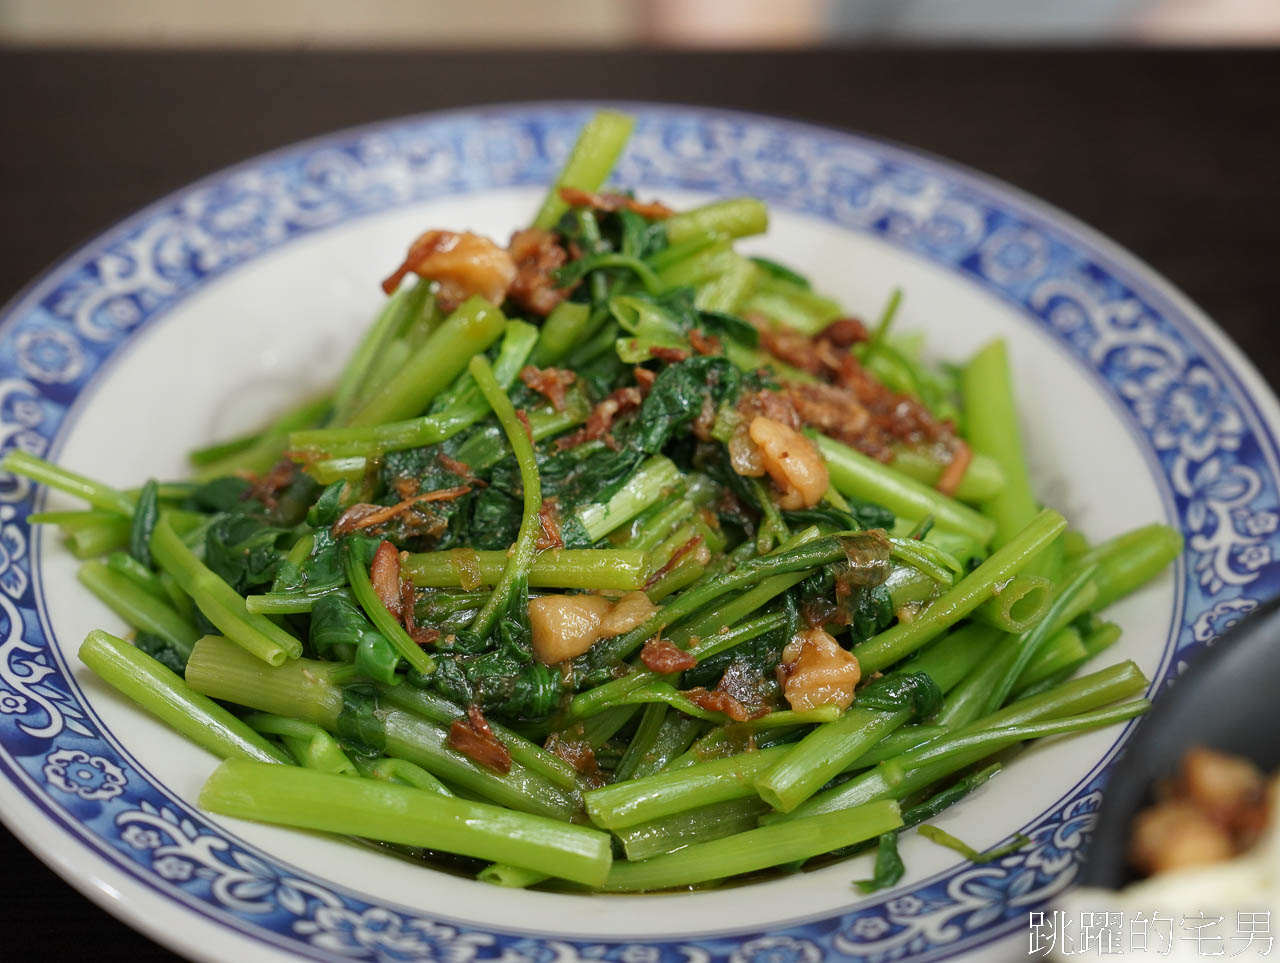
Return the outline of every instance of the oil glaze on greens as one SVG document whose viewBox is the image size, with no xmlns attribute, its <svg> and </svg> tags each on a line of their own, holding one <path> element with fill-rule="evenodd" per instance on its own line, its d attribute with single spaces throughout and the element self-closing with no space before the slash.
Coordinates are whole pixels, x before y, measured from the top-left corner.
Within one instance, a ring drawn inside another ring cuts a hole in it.
<svg viewBox="0 0 1280 963">
<path fill-rule="evenodd" d="M 995 757 L 1029 740 L 1112 724 L 1144 712 L 1147 681 L 1132 663 L 1076 672 L 1115 638 L 1100 612 L 1159 573 L 1182 551 L 1180 535 L 1155 523 L 1090 547 L 1031 489 L 1013 400 L 1015 374 L 1002 344 L 973 345 L 973 358 L 948 369 L 929 365 L 891 327 L 900 295 L 867 327 L 807 282 L 802 265 L 739 254 L 735 240 L 767 231 L 766 205 L 746 197 L 679 212 L 603 189 L 632 129 L 630 118 L 606 111 L 588 124 L 531 225 L 550 259 L 534 278 L 557 304 L 539 312 L 509 286 L 494 300 L 449 287 L 461 282 L 437 261 L 389 297 L 328 397 L 304 399 L 257 434 L 193 452 L 194 480 L 115 489 L 19 450 L 5 456 L 5 469 L 85 500 L 85 512 L 48 514 L 82 559 L 82 583 L 137 630 L 136 646 L 95 630 L 81 648 L 83 661 L 132 700 L 225 760 L 199 797 L 210 812 L 373 838 L 420 859 L 426 849 L 461 857 L 452 865 L 499 884 L 623 891 L 685 888 L 877 848 L 873 888 L 900 880 L 899 835 L 976 793 L 1000 793 Z M 535 658 L 529 598 L 541 596 L 602 624 L 639 592 L 648 600 L 632 619 L 562 664 Z M 789 705 L 793 689 L 819 686 L 834 664 L 851 697 L 800 710 Z M 762 442 L 780 424 L 791 441 L 782 452 Z"/>
</svg>

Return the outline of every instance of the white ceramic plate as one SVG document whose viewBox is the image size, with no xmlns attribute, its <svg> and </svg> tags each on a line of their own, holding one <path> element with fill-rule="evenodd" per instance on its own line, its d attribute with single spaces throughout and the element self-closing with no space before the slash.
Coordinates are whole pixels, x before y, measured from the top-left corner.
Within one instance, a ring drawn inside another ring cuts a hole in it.
<svg viewBox="0 0 1280 963">
<path fill-rule="evenodd" d="M 863 899 L 849 883 L 870 873 L 867 858 L 750 886 L 683 895 L 592 897 L 502 890 L 407 864 L 343 842 L 204 814 L 193 803 L 215 761 L 98 684 L 73 655 L 86 630 L 124 626 L 74 581 L 75 561 L 47 534 L 24 524 L 32 505 L 27 483 L 6 477 L 0 491 L 0 809 L 12 830 L 77 888 L 173 949 L 197 958 L 566 961 L 582 958 L 642 963 L 952 956 L 1025 933 L 1027 915 L 1073 882 L 1104 780 L 1128 729 L 1117 727 L 1037 746 L 938 823 L 980 848 L 1022 830 L 1034 843 L 997 863 L 976 867 L 912 835 L 903 842 L 909 876 L 894 890 Z M 1190 549 L 1170 573 L 1108 613 L 1126 629 L 1114 659 L 1133 658 L 1160 688 L 1221 629 L 1277 591 L 1277 405 L 1261 379 L 1207 319 L 1146 267 L 1063 215 L 1000 184 L 895 146 L 778 120 L 694 109 L 632 105 L 639 127 L 614 180 L 677 205 L 722 195 L 757 194 L 772 206 L 773 229 L 749 247 L 799 267 L 856 313 L 873 315 L 895 285 L 907 292 L 898 329 L 924 331 L 935 356 L 961 359 L 995 334 L 1009 339 L 1030 456 L 1040 494 L 1093 539 L 1158 519 L 1183 529 Z M 413 118 L 336 134 L 245 163 L 158 202 L 65 259 L 9 306 L 0 325 L 0 439 L 122 486 L 183 474 L 186 450 L 239 429 L 331 378 L 382 298 L 377 283 L 425 227 L 472 228 L 502 238 L 529 217 L 591 107 L 571 104 L 503 107 Z"/>
</svg>

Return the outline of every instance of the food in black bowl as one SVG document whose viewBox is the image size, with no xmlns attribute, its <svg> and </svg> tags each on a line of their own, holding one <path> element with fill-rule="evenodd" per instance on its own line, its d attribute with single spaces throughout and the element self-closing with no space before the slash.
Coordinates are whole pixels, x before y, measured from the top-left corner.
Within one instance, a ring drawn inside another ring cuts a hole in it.
<svg viewBox="0 0 1280 963">
<path fill-rule="evenodd" d="M 1272 820 L 1274 799 L 1264 772 L 1247 758 L 1197 746 L 1186 751 L 1175 776 L 1156 785 L 1156 802 L 1138 812 L 1132 823 L 1127 850 L 1128 863 L 1146 877 L 1224 862 L 1249 853 L 1263 838 Z"/>
<path fill-rule="evenodd" d="M 1173 687 L 1156 698 L 1153 710 L 1138 728 L 1108 786 L 1078 888 L 1063 900 L 1059 921 L 1078 922 L 1089 914 L 1110 913 L 1118 927 L 1109 942 L 1118 950 L 1150 950 L 1193 958 L 1211 951 L 1247 957 L 1271 947 L 1270 921 L 1280 916 L 1280 848 L 1275 775 L 1280 768 L 1280 598 L 1232 629 L 1180 676 Z M 1152 923 L 1165 923 L 1162 933 Z"/>
</svg>

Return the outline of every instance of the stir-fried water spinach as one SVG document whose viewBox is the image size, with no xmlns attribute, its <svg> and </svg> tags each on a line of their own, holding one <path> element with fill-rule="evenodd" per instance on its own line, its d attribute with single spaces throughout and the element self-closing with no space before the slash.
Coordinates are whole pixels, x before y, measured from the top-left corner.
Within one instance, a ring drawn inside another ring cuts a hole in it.
<svg viewBox="0 0 1280 963">
<path fill-rule="evenodd" d="M 1160 572 L 1182 548 L 1176 532 L 1154 524 L 1089 547 L 1029 487 L 1003 344 L 992 342 L 961 367 L 933 369 L 890 331 L 900 294 L 867 326 L 811 287 L 801 271 L 735 251 L 735 240 L 767 229 L 765 205 L 743 197 L 675 213 L 656 200 L 601 189 L 630 132 L 630 118 L 605 111 L 588 124 L 535 219 L 503 245 L 476 234 L 430 229 L 382 284 L 387 298 L 330 395 L 301 402 L 259 433 L 192 452 L 195 480 L 120 491 L 14 449 L 3 467 L 88 501 L 88 509 L 30 516 L 61 527 L 87 587 L 137 632 L 132 642 L 95 630 L 80 649 L 83 662 L 131 699 L 224 760 L 199 800 L 211 811 L 471 857 L 481 878 L 509 885 L 583 885 L 611 892 L 680 888 L 877 849 L 869 890 L 903 878 L 898 835 L 979 793 L 1019 743 L 1127 719 L 1145 710 L 1145 680 L 1133 663 L 1077 674 L 1119 632 L 1098 613 Z"/>
</svg>

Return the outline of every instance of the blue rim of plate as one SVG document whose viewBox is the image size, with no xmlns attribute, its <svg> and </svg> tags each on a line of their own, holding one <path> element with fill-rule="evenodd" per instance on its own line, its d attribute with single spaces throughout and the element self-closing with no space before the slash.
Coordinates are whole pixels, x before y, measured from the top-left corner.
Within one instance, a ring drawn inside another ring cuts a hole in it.
<svg viewBox="0 0 1280 963">
<path fill-rule="evenodd" d="M 1175 604 L 1153 692 L 1168 685 L 1222 631 L 1280 590 L 1280 459 L 1270 425 L 1280 424 L 1280 410 L 1259 376 L 1208 320 L 1151 271 L 1068 217 L 1006 185 L 910 150 L 847 133 L 770 118 L 707 109 L 624 103 L 639 124 L 614 181 L 648 191 L 674 188 L 760 196 L 772 206 L 830 221 L 942 266 L 1008 303 L 1079 365 L 1122 416 L 1158 483 L 1169 521 L 1185 533 L 1189 549 L 1175 569 Z M 155 780 L 105 731 L 51 636 L 39 575 L 39 543 L 29 539 L 30 487 L 21 479 L 0 475 L 0 759 L 6 793 L 16 793 L 74 845 L 96 852 L 117 876 L 262 945 L 317 959 L 554 961 L 584 959 L 639 963 L 716 960 L 811 963 L 828 957 L 870 960 L 948 957 L 1008 936 L 1076 877 L 1105 779 L 1129 728 L 1063 798 L 1022 828 L 1033 844 L 991 865 L 963 864 L 851 905 L 839 914 L 665 940 L 644 937 L 615 941 L 501 931 L 378 901 L 280 862 L 214 824 Z M 0 446 L 53 456 L 84 395 L 133 339 L 206 283 L 291 240 L 404 204 L 492 189 L 545 184 L 552 178 L 593 104 L 551 103 L 470 109 L 383 122 L 300 143 L 227 169 L 158 201 L 63 259 L 0 314 Z M 66 875 L 72 871 L 35 842 L 36 851 Z M 148 926 L 157 939 L 179 938 Z"/>
</svg>

